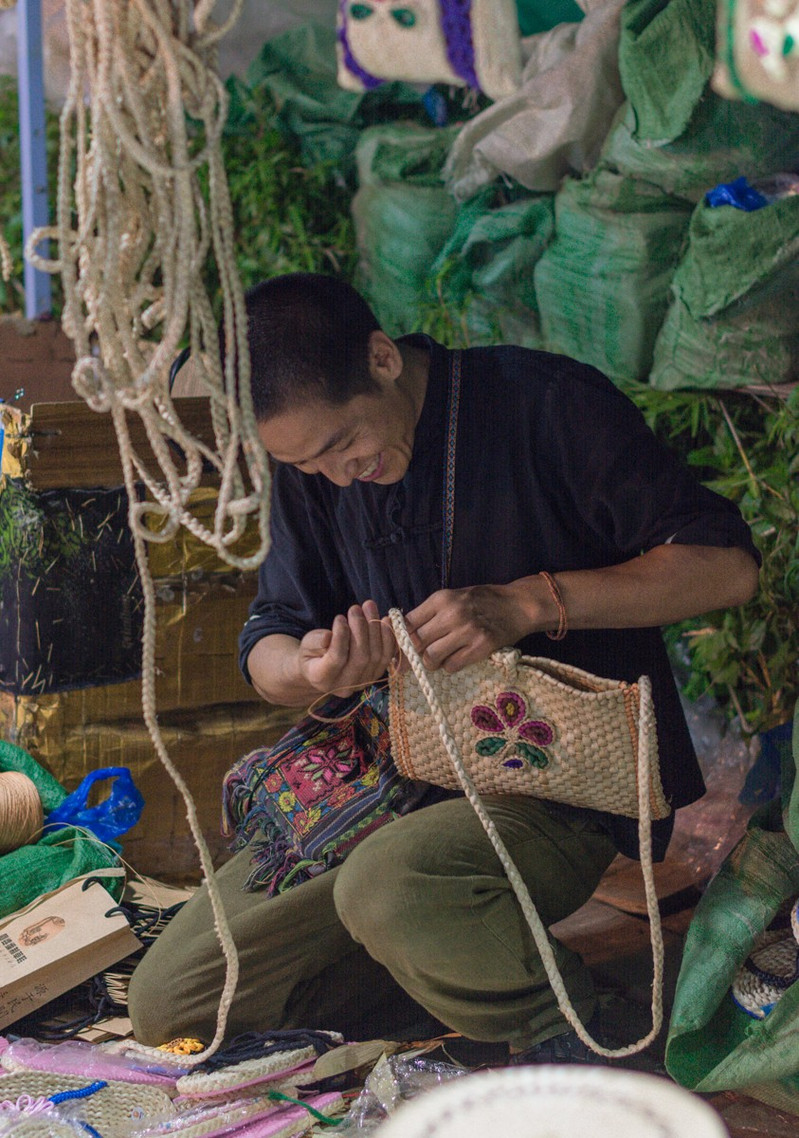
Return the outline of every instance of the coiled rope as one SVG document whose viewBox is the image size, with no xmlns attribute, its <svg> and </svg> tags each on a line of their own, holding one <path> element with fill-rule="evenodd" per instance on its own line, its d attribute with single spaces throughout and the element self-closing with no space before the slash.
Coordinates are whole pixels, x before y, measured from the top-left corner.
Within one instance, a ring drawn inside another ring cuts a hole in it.
<svg viewBox="0 0 799 1138">
<path fill-rule="evenodd" d="M 157 754 L 182 795 L 210 897 L 226 970 L 216 1033 L 206 1051 L 180 1059 L 182 1065 L 204 1061 L 220 1047 L 238 976 L 238 961 L 191 793 L 169 757 L 158 727 L 155 706 L 155 591 L 145 548 L 150 541 L 169 542 L 182 525 L 236 569 L 254 569 L 268 550 L 268 463 L 257 434 L 249 387 L 250 368 L 243 294 L 235 264 L 231 203 L 219 144 L 229 101 L 216 69 L 216 46 L 239 17 L 244 0 L 235 0 L 224 23 L 213 23 L 214 0 L 65 0 L 70 49 L 70 84 L 61 116 L 56 226 L 38 229 L 27 242 L 26 257 L 38 268 L 61 275 L 64 294 L 63 327 L 77 349 L 71 384 L 93 410 L 110 413 L 115 427 L 129 502 L 129 520 L 143 592 L 142 713 Z M 203 392 L 209 396 L 214 448 L 193 437 L 182 425 L 169 392 L 169 365 L 187 339 Z M 221 482 L 212 530 L 201 523 L 191 510 L 191 493 L 199 487 L 205 465 L 217 473 Z M 212 258 L 217 267 L 221 288 L 226 351 L 224 370 L 219 358 L 217 324 L 203 276 Z M 256 552 L 240 557 L 234 548 L 255 516 L 261 541 Z M 128 424 L 131 413 L 142 419 L 151 455 L 134 449 Z M 45 237 L 58 242 L 58 259 L 38 257 L 36 247 Z"/>
</svg>

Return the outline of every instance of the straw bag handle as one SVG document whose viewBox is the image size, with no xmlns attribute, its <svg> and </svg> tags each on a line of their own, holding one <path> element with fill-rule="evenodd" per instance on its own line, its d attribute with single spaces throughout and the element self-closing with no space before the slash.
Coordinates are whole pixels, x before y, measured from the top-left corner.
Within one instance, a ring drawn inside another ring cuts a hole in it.
<svg viewBox="0 0 799 1138">
<path fill-rule="evenodd" d="M 663 1018 L 663 942 L 652 862 L 651 817 L 649 779 L 649 742 L 655 726 L 650 680 L 646 675 L 639 679 L 640 703 L 638 757 L 639 852 L 644 881 L 653 957 L 652 1027 L 645 1037 L 634 1043 L 618 1049 L 606 1049 L 592 1038 L 578 1017 L 569 999 L 545 929 L 527 889 L 481 800 L 479 794 L 465 769 L 446 717 L 406 628 L 403 616 L 398 609 L 391 609 L 389 613 L 398 644 L 410 663 L 437 723 L 443 743 L 466 796 L 481 822 L 500 860 L 525 916 L 562 1014 L 584 1044 L 600 1056 L 621 1058 L 643 1051 L 659 1034 Z"/>
</svg>

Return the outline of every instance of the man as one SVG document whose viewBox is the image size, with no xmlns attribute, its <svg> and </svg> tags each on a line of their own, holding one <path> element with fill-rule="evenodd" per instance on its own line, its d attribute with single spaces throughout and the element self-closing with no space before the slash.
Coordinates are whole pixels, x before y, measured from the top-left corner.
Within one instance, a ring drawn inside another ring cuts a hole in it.
<svg viewBox="0 0 799 1138">
<path fill-rule="evenodd" d="M 332 692 L 351 691 L 382 676 L 397 648 L 384 614 L 399 606 L 427 667 L 453 672 L 509 644 L 621 680 L 652 677 L 663 785 L 674 808 L 695 800 L 704 790 L 659 630 L 664 624 L 748 600 L 757 586 L 758 554 L 734 504 L 702 488 L 655 439 L 632 404 L 594 369 L 562 357 L 507 346 L 462 352 L 458 398 L 452 396 L 453 355 L 424 335 L 391 340 L 357 292 L 334 278 L 298 273 L 260 284 L 247 295 L 253 398 L 261 439 L 276 463 L 272 495 L 272 546 L 260 573 L 259 593 L 241 637 L 241 668 L 259 693 L 271 702 L 305 708 Z M 241 976 L 228 1027 L 229 1034 L 294 1027 L 335 1028 L 350 1038 L 386 1033 L 424 1008 L 436 1020 L 474 1040 L 505 1042 L 527 1062 L 589 1057 L 562 1017 L 514 894 L 478 819 L 465 798 L 430 789 L 406 815 L 368 835 L 339 866 L 273 896 L 244 891 L 251 851 L 242 850 L 220 871 L 220 885 L 240 956 Z M 548 927 L 586 902 L 618 850 L 636 856 L 635 822 L 527 797 L 486 797 L 486 807 Z M 203 890 L 164 932 L 132 978 L 131 1014 L 138 1039 L 157 1045 L 178 1034 L 211 1038 L 224 970 Z M 596 1008 L 591 979 L 580 958 L 553 939 L 555 956 L 577 1014 L 586 1023 Z M 654 824 L 654 855 L 662 858 L 673 826 L 671 818 Z"/>
</svg>

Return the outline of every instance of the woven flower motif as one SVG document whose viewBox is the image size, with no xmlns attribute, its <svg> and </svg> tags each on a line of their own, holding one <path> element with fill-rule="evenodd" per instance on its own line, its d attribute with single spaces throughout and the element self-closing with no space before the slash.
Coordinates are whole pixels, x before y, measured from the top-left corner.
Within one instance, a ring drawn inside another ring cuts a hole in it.
<svg viewBox="0 0 799 1138">
<path fill-rule="evenodd" d="M 476 745 L 477 753 L 484 756 L 496 756 L 503 766 L 510 769 L 521 769 L 527 763 L 540 769 L 549 765 L 549 758 L 542 749 L 554 741 L 554 730 L 546 720 L 527 718 L 528 710 L 524 697 L 516 691 L 503 691 L 497 696 L 493 707 L 482 705 L 474 705 L 471 712 L 472 723 L 480 730 L 488 733 L 486 738 L 480 739 Z"/>
<path fill-rule="evenodd" d="M 357 765 L 357 756 L 348 740 L 344 739 L 326 746 L 312 748 L 295 763 L 295 768 L 314 783 L 321 782 L 328 786 L 334 786 L 351 774 Z"/>
</svg>

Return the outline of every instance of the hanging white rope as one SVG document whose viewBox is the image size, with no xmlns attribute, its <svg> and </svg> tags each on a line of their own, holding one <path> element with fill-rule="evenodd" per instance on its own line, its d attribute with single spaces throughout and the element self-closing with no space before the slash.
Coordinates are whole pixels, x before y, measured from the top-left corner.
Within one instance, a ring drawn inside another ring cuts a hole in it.
<svg viewBox="0 0 799 1138">
<path fill-rule="evenodd" d="M 0 274 L 5 281 L 9 281 L 13 274 L 13 260 L 9 246 L 3 234 L 0 231 Z"/>
<path fill-rule="evenodd" d="M 235 0 L 226 21 L 213 23 L 214 0 L 66 0 L 71 80 L 62 114 L 56 226 L 35 231 L 25 253 L 36 267 L 61 274 L 64 293 L 63 327 L 77 348 L 72 385 L 95 411 L 111 413 L 118 439 L 145 608 L 142 655 L 142 712 L 156 751 L 183 796 L 210 897 L 227 968 L 215 1037 L 205 1052 L 179 1058 L 183 1064 L 200 1062 L 220 1047 L 238 976 L 238 961 L 191 796 L 162 742 L 155 711 L 155 595 L 145 543 L 170 541 L 182 524 L 234 568 L 254 569 L 264 557 L 268 543 L 268 467 L 252 411 L 244 298 L 235 265 L 231 206 L 219 143 L 227 112 L 226 91 L 216 71 L 216 45 L 238 19 L 244 0 Z M 209 397 L 214 447 L 192 436 L 182 425 L 169 391 L 169 369 L 185 337 L 202 390 Z M 213 529 L 206 528 L 191 511 L 192 493 L 199 487 L 205 463 L 218 473 L 220 484 Z M 203 277 L 212 258 L 217 267 L 222 297 L 226 355 L 223 369 L 219 359 L 217 325 Z M 239 556 L 235 548 L 250 520 L 257 519 L 260 541 L 257 552 Z M 141 417 L 150 451 L 135 450 L 129 428 L 131 414 Z M 58 259 L 45 261 L 35 251 L 44 238 L 58 241 Z"/>
</svg>

